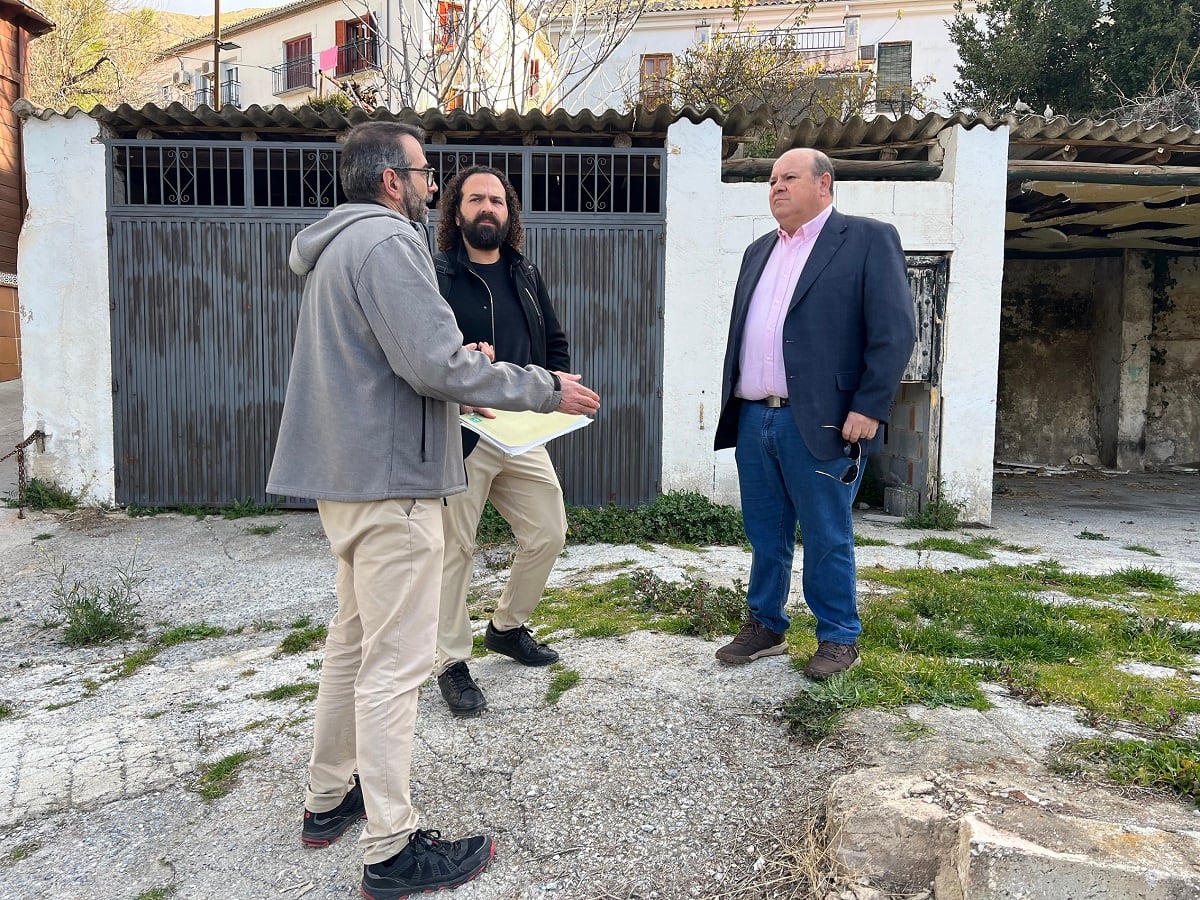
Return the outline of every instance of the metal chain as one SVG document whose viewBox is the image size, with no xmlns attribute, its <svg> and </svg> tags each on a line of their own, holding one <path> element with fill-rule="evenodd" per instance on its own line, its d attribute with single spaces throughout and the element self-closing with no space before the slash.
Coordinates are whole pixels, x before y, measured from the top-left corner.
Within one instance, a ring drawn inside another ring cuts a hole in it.
<svg viewBox="0 0 1200 900">
<path fill-rule="evenodd" d="M 15 446 L 14 450 L 0 458 L 1 463 L 16 454 L 17 458 L 18 482 L 18 519 L 25 519 L 24 510 L 27 483 L 27 473 L 25 448 L 36 441 L 38 452 L 45 452 L 45 445 L 46 433 L 36 429 L 23 441 Z"/>
</svg>

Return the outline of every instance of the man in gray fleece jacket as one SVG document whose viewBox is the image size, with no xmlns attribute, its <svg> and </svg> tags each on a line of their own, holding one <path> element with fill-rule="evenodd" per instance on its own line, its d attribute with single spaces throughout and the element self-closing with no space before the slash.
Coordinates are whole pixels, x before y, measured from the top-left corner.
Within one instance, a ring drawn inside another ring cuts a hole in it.
<svg viewBox="0 0 1200 900">
<path fill-rule="evenodd" d="M 307 276 L 279 434 L 267 490 L 278 495 L 316 498 L 322 524 L 337 560 L 337 611 L 329 624 L 316 708 L 313 751 L 309 765 L 302 842 L 309 847 L 327 846 L 365 815 L 363 895 L 379 900 L 456 886 L 481 873 L 494 854 L 494 840 L 482 835 L 446 842 L 437 832 L 418 829 L 408 785 L 419 688 L 433 666 L 443 553 L 441 498 L 464 490 L 465 478 L 457 416 L 459 404 L 504 409 L 593 413 L 600 399 L 574 375 L 497 362 L 464 343 L 451 309 L 441 297 L 423 229 L 429 196 L 437 189 L 421 145 L 421 130 L 398 124 L 375 122 L 353 127 L 342 150 L 340 177 L 347 202 L 295 237 L 289 260 L 292 270 Z"/>
</svg>

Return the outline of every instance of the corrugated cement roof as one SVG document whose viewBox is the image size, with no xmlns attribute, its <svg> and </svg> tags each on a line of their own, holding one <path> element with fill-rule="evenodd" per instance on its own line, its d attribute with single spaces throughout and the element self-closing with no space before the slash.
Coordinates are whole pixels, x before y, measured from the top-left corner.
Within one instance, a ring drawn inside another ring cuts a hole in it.
<svg viewBox="0 0 1200 900">
<path fill-rule="evenodd" d="M 672 110 L 668 108 L 569 112 L 559 108 L 549 113 L 482 110 L 476 113 L 402 110 L 398 112 L 353 110 L 348 114 L 329 108 L 319 111 L 304 106 L 294 110 L 284 106 L 212 109 L 205 106 L 192 110 L 176 102 L 164 108 L 149 103 L 139 109 L 125 104 L 111 110 L 99 105 L 88 112 L 73 107 L 64 113 L 37 107 L 22 99 L 13 109 L 24 117 L 47 118 L 88 114 L 119 134 L 132 134 L 144 129 L 159 133 L 204 132 L 248 132 L 306 134 L 336 133 L 363 121 L 399 121 L 419 125 L 434 134 L 461 135 L 518 136 L 550 133 L 583 137 L 606 134 L 663 135 L 675 120 L 712 121 L 720 125 L 728 138 L 749 134 L 769 122 L 768 112 L 735 107 L 727 112 L 717 108 Z M 1079 161 L 1096 158 L 1088 153 L 1124 154 L 1126 158 L 1097 161 L 1128 161 L 1127 157 L 1162 147 L 1179 157 L 1200 155 L 1200 131 L 1183 126 L 1175 128 L 1153 123 L 1128 123 L 1033 116 L 996 118 L 958 113 L 948 116 L 932 113 L 919 118 L 906 115 L 898 118 L 802 120 L 782 134 L 777 148 L 814 147 L 828 152 L 896 150 L 900 157 L 924 151 L 940 132 L 953 126 L 994 128 L 1009 126 L 1013 159 L 1036 159 L 1061 155 L 1066 144 L 1076 149 Z"/>
</svg>

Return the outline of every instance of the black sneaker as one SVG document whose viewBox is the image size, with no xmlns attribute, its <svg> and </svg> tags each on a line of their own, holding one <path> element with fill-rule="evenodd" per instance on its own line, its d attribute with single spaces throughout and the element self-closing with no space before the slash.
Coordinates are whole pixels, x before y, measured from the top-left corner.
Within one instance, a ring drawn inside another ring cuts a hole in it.
<svg viewBox="0 0 1200 900">
<path fill-rule="evenodd" d="M 544 644 L 538 643 L 524 625 L 507 631 L 498 631 L 490 621 L 484 636 L 484 645 L 487 650 L 505 655 L 527 666 L 546 666 L 559 660 L 559 654 Z"/>
<path fill-rule="evenodd" d="M 330 811 L 322 813 L 314 813 L 306 808 L 302 829 L 302 843 L 309 848 L 321 848 L 329 846 L 347 831 L 356 821 L 366 818 L 364 802 L 357 773 L 354 777 L 354 785 L 337 807 Z"/>
<path fill-rule="evenodd" d="M 486 700 L 482 692 L 472 678 L 466 663 L 460 661 L 449 667 L 437 677 L 438 685 L 442 695 L 453 715 L 460 717 L 478 717 L 487 706 Z"/>
<path fill-rule="evenodd" d="M 472 880 L 485 869 L 495 853 L 495 842 L 489 836 L 479 835 L 451 842 L 441 841 L 439 831 L 418 829 L 410 836 L 408 845 L 396 855 L 382 863 L 364 865 L 361 893 L 370 900 L 400 900 L 412 894 L 433 892 L 457 887 Z"/>
</svg>

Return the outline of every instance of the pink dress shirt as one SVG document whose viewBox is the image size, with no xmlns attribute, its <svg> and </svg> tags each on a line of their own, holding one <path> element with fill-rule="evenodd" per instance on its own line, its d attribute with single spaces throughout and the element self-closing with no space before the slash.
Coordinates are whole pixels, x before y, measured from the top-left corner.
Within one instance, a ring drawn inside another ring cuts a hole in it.
<svg viewBox="0 0 1200 900">
<path fill-rule="evenodd" d="M 782 348 L 782 327 L 798 280 L 822 229 L 832 212 L 831 204 L 816 217 L 789 236 L 782 228 L 778 232 L 779 238 L 766 264 L 752 296 L 745 325 L 739 358 L 740 376 L 734 391 L 736 396 L 751 400 L 760 400 L 770 396 L 789 397 Z"/>
</svg>

